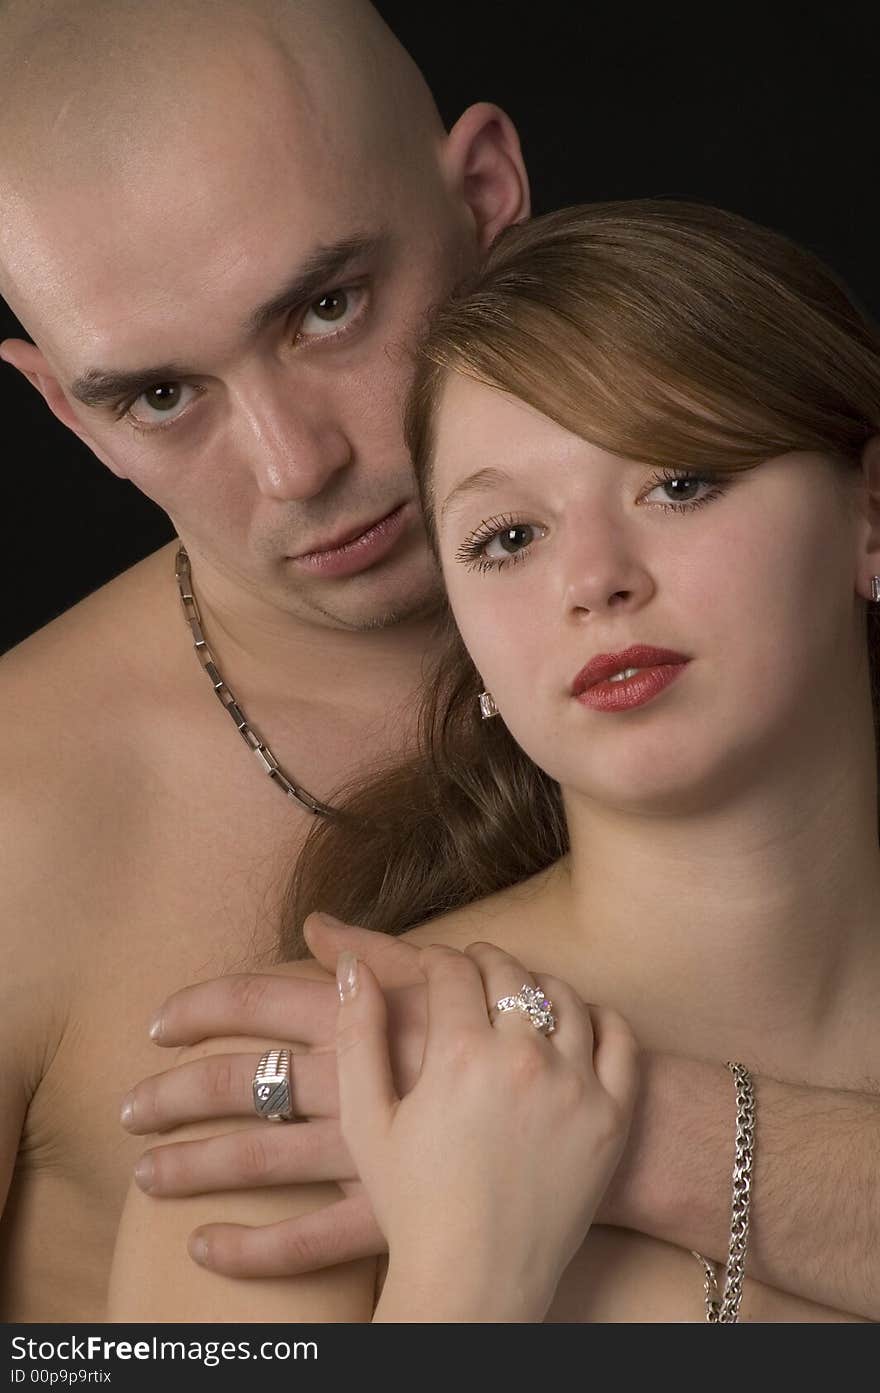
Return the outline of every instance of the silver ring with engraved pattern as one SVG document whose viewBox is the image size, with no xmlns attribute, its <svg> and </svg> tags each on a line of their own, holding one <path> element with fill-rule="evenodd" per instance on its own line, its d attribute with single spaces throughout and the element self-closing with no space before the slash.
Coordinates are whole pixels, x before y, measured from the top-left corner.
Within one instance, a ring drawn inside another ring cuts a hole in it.
<svg viewBox="0 0 880 1393">
<path fill-rule="evenodd" d="M 289 1048 L 268 1049 L 260 1058 L 253 1080 L 253 1098 L 255 1111 L 259 1117 L 271 1121 L 295 1121 L 291 1088 L 291 1052 Z"/>
</svg>

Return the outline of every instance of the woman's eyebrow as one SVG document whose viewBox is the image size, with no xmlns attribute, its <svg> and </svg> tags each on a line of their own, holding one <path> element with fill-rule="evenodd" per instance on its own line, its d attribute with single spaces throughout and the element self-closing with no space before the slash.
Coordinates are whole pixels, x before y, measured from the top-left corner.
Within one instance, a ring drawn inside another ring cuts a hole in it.
<svg viewBox="0 0 880 1393">
<path fill-rule="evenodd" d="M 487 466 L 468 476 L 457 484 L 447 496 L 438 513 L 438 522 L 442 522 L 452 508 L 453 503 L 459 504 L 464 497 L 485 490 L 493 485 L 513 483 L 511 476 L 505 471 L 497 467 Z"/>
</svg>

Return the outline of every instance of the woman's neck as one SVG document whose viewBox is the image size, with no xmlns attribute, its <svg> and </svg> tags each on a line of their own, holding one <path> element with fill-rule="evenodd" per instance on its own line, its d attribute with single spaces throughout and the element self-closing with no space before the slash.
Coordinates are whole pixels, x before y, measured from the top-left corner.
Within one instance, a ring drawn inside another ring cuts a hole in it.
<svg viewBox="0 0 880 1393">
<path fill-rule="evenodd" d="M 880 863 L 874 742 L 869 719 L 854 721 L 843 749 L 837 742 L 761 779 L 743 779 L 741 789 L 689 813 L 614 811 L 566 794 L 572 849 L 555 880 L 564 932 L 587 960 L 591 1000 L 616 1005 L 653 1048 L 747 1060 L 808 1077 L 810 1060 L 829 1059 L 846 1039 L 854 1047 L 880 991 Z"/>
</svg>

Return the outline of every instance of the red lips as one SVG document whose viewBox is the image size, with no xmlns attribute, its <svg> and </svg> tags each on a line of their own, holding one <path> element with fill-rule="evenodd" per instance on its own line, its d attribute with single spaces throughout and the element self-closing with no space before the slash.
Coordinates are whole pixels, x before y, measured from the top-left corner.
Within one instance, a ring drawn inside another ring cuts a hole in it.
<svg viewBox="0 0 880 1393">
<path fill-rule="evenodd" d="M 595 684 L 606 679 L 627 668 L 637 668 L 641 669 L 669 664 L 680 664 L 690 661 L 686 656 L 673 651 L 642 645 L 636 645 L 615 654 L 598 654 L 574 678 L 571 690 L 573 696 L 577 696 Z"/>
</svg>

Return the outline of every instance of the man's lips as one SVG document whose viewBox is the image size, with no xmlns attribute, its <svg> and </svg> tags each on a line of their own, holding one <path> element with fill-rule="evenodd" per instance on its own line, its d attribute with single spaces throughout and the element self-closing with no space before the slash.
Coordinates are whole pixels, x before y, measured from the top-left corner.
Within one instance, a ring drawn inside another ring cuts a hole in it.
<svg viewBox="0 0 880 1393">
<path fill-rule="evenodd" d="M 368 532 L 385 522 L 404 505 L 399 503 L 389 512 L 371 520 L 354 526 L 341 533 L 335 539 L 322 541 L 288 558 L 293 560 L 304 559 L 310 557 L 341 550 L 354 543 Z"/>
<path fill-rule="evenodd" d="M 689 661 L 686 656 L 676 652 L 644 645 L 636 645 L 615 654 L 600 654 L 595 656 L 574 678 L 571 688 L 572 695 L 577 696 L 596 684 L 628 668 L 637 668 L 641 669 L 669 664 L 680 664 Z"/>
</svg>

